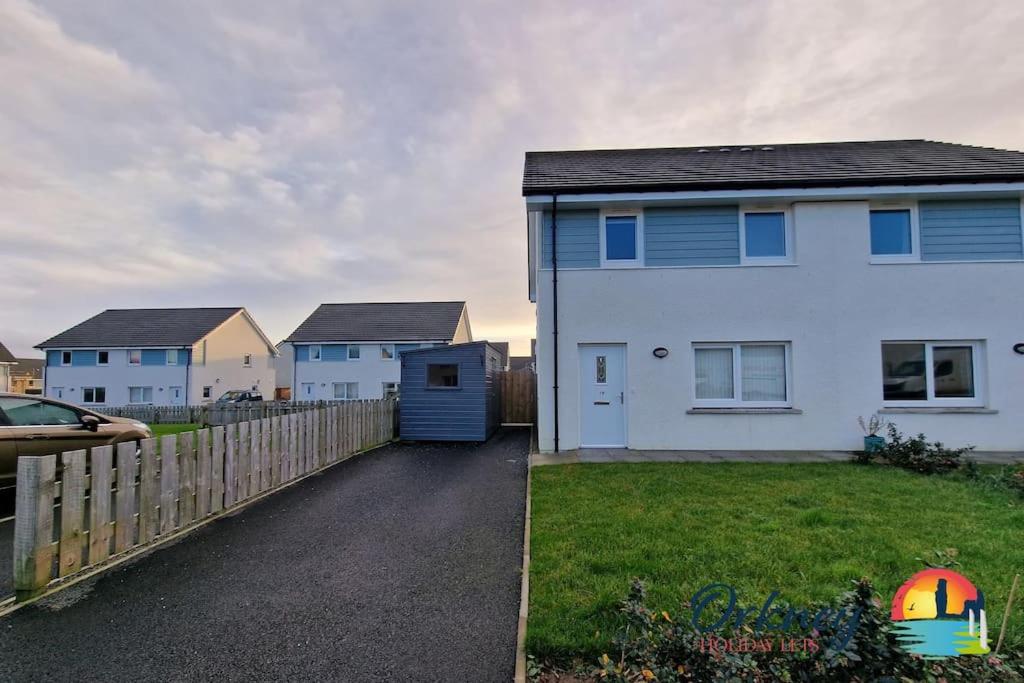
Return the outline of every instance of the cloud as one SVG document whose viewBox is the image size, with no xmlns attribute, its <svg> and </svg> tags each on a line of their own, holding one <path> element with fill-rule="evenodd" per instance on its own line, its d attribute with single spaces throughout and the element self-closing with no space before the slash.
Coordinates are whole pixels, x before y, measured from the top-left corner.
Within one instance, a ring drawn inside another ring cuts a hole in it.
<svg viewBox="0 0 1024 683">
<path fill-rule="evenodd" d="M 0 288 L 0 339 L 18 352 L 108 306 L 246 305 L 274 339 L 284 337 L 321 301 L 468 299 L 476 336 L 512 340 L 514 352 L 526 352 L 535 317 L 526 295 L 525 216 L 519 190 L 524 150 L 919 137 L 1024 149 L 1023 76 L 1015 57 L 1024 22 L 1020 2 L 821 2 L 503 3 L 239 2 L 188 4 L 45 2 L 0 2 L 0 83 L 6 95 L 0 105 L 0 238 L 6 271 L 18 279 Z"/>
</svg>

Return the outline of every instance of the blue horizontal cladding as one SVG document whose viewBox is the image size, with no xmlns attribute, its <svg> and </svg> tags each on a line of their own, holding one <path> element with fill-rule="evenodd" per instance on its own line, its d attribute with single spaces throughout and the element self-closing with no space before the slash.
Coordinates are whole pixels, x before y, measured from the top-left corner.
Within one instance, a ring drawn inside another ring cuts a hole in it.
<svg viewBox="0 0 1024 683">
<path fill-rule="evenodd" d="M 48 350 L 46 353 L 46 365 L 50 367 L 60 366 L 61 362 L 61 351 L 57 350 Z"/>
<path fill-rule="evenodd" d="M 996 260 L 1024 258 L 1024 247 L 1022 243 L 1020 201 L 1015 199 L 961 201 L 924 201 L 919 203 L 919 214 L 921 241 L 921 258 L 926 261 L 947 260 Z"/>
<path fill-rule="evenodd" d="M 558 224 L 558 268 L 582 268 L 599 267 L 600 263 L 599 210 L 577 210 L 559 211 L 557 216 Z M 543 267 L 552 268 L 552 217 L 550 212 L 544 212 L 541 249 Z"/>
<path fill-rule="evenodd" d="M 699 206 L 695 207 L 676 207 L 648 208 L 644 212 L 645 265 L 650 266 L 737 265 L 740 261 L 739 228 L 739 210 L 737 206 Z"/>
<path fill-rule="evenodd" d="M 97 351 L 93 350 L 72 350 L 72 361 L 71 365 L 74 367 L 84 367 L 95 366 L 97 363 Z"/>
<path fill-rule="evenodd" d="M 407 440 L 468 441 L 484 441 L 492 430 L 489 426 L 488 398 L 491 385 L 485 355 L 491 350 L 484 344 L 468 344 L 464 346 L 448 346 L 402 355 L 402 367 L 400 425 L 401 438 Z M 459 389 L 439 389 L 426 387 L 427 365 L 438 364 L 459 364 Z"/>
<path fill-rule="evenodd" d="M 344 344 L 321 344 L 321 360 L 311 362 L 336 362 L 347 361 L 348 345 Z M 309 351 L 310 345 L 295 345 L 295 362 L 310 362 Z"/>
</svg>

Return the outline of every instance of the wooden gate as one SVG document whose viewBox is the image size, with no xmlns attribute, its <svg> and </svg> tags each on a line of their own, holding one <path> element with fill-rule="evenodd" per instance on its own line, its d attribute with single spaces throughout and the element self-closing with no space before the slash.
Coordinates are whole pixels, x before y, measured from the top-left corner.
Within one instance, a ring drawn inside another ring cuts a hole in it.
<svg viewBox="0 0 1024 683">
<path fill-rule="evenodd" d="M 536 375 L 534 371 L 528 369 L 501 371 L 497 376 L 501 386 L 502 405 L 501 414 L 501 423 L 506 424 L 534 424 L 536 416 Z"/>
</svg>

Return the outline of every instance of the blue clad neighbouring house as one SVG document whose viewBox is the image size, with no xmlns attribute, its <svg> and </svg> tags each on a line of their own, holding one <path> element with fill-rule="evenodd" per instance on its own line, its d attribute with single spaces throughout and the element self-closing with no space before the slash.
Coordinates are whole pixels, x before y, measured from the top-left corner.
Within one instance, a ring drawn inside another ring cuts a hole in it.
<svg viewBox="0 0 1024 683">
<path fill-rule="evenodd" d="M 405 352 L 401 354 L 400 417 L 400 436 L 402 440 L 445 441 L 486 441 L 500 425 L 501 395 L 496 375 L 502 368 L 503 358 L 500 350 L 486 341 L 481 341 Z"/>
</svg>

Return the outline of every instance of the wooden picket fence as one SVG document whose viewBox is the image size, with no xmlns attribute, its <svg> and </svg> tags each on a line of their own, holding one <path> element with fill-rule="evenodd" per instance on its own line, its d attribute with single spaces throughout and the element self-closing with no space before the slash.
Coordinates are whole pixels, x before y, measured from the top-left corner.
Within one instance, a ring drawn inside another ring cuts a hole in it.
<svg viewBox="0 0 1024 683">
<path fill-rule="evenodd" d="M 533 370 L 527 369 L 503 371 L 497 374 L 501 385 L 501 423 L 506 424 L 534 424 L 536 417 L 536 376 Z"/>
<path fill-rule="evenodd" d="M 61 453 L 62 470 L 57 472 L 57 455 L 18 458 L 14 544 L 14 585 L 19 601 L 43 592 L 50 583 L 158 541 L 303 476 L 329 466 L 356 453 L 392 440 L 395 436 L 395 399 L 338 403 L 311 410 L 144 440 L 138 446 L 134 442 Z"/>
</svg>

